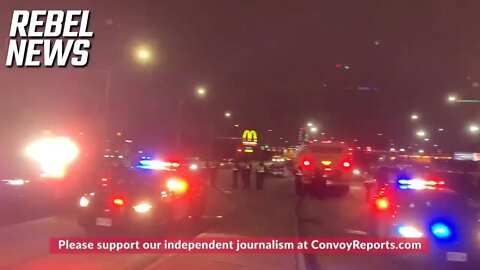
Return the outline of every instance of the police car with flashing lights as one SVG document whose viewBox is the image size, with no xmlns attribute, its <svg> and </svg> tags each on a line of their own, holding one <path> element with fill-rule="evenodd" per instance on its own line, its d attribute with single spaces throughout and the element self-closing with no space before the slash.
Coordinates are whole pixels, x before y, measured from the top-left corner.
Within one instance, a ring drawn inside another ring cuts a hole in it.
<svg viewBox="0 0 480 270">
<path fill-rule="evenodd" d="M 421 258 L 422 263 L 432 264 L 438 269 L 443 266 L 455 269 L 477 269 L 469 267 L 476 264 L 480 249 L 480 227 L 477 215 L 478 209 L 474 207 L 467 198 L 449 188 L 448 182 L 450 178 L 448 174 L 432 175 L 419 175 L 403 173 L 379 187 L 370 204 L 371 222 L 371 229 L 373 234 L 380 237 L 394 237 L 417 238 L 425 237 L 429 240 L 430 248 L 430 254 Z"/>
<path fill-rule="evenodd" d="M 204 188 L 202 183 L 195 174 L 191 173 L 188 169 L 165 169 L 157 167 L 148 167 L 142 165 L 130 168 L 115 168 L 105 173 L 98 182 L 98 186 L 90 192 L 85 194 L 80 198 L 77 212 L 79 224 L 85 228 L 88 233 L 96 233 L 103 228 L 125 230 L 133 229 L 137 232 L 150 232 L 167 228 L 175 222 L 190 217 L 197 218 L 202 215 L 204 204 Z"/>
</svg>

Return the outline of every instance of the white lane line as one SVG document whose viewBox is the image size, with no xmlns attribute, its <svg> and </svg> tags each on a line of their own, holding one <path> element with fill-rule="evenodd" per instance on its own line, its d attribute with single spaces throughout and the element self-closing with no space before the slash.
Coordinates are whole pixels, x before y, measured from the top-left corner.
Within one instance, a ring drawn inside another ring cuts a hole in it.
<svg viewBox="0 0 480 270">
<path fill-rule="evenodd" d="M 345 229 L 344 231 L 349 234 L 362 235 L 367 235 L 367 232 L 359 230 L 349 229 Z"/>
</svg>

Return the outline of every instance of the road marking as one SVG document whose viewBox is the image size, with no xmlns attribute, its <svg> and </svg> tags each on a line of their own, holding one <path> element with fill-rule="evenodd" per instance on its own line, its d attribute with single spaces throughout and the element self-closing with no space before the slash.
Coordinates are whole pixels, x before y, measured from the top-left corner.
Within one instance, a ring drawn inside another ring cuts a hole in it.
<svg viewBox="0 0 480 270">
<path fill-rule="evenodd" d="M 367 235 L 367 232 L 359 230 L 349 229 L 347 229 L 343 230 L 347 233 L 351 234 L 360 235 Z"/>
</svg>

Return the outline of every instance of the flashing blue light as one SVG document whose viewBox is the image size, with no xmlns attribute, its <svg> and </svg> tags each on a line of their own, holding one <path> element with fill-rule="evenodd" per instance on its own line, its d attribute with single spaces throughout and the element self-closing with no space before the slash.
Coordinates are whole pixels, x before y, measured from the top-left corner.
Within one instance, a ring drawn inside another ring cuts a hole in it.
<svg viewBox="0 0 480 270">
<path fill-rule="evenodd" d="M 446 239 L 451 237 L 452 233 L 450 227 L 443 223 L 438 222 L 431 225 L 431 231 L 434 236 L 439 239 Z"/>
<path fill-rule="evenodd" d="M 398 179 L 398 184 L 402 185 L 406 185 L 410 183 L 410 180 L 404 179 L 400 179 L 399 181 Z"/>
</svg>

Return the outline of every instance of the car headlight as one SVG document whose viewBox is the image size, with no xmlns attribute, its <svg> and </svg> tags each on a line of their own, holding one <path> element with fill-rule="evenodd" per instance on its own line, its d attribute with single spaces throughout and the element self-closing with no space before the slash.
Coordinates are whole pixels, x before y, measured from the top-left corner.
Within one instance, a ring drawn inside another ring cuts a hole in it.
<svg viewBox="0 0 480 270">
<path fill-rule="evenodd" d="M 423 237 L 423 233 L 421 231 L 416 228 L 412 226 L 399 226 L 397 230 L 400 235 L 407 238 L 419 238 Z"/>
<path fill-rule="evenodd" d="M 198 165 L 196 164 L 191 164 L 189 167 L 189 169 L 193 170 L 197 170 L 198 169 Z"/>
<path fill-rule="evenodd" d="M 79 203 L 80 207 L 86 207 L 88 206 L 90 202 L 89 199 L 84 196 L 83 195 L 80 199 Z"/>
<path fill-rule="evenodd" d="M 145 213 L 149 211 L 152 207 L 152 205 L 148 203 L 142 203 L 138 204 L 132 207 L 134 208 L 135 212 L 140 213 Z"/>
</svg>

